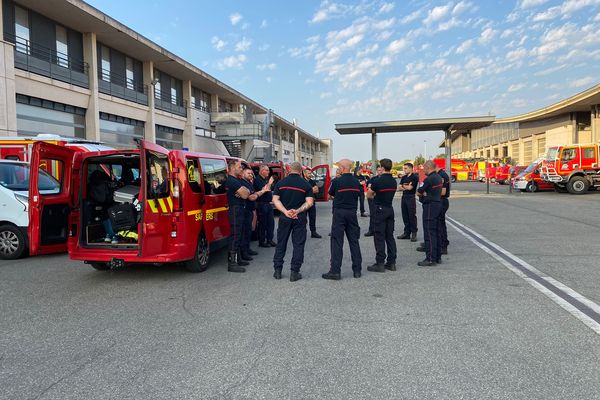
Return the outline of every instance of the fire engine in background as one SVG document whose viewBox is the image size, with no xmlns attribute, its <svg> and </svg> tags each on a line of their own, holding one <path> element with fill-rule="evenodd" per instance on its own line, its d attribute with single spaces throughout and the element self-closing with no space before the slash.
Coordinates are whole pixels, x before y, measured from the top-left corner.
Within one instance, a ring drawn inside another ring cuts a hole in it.
<svg viewBox="0 0 600 400">
<path fill-rule="evenodd" d="M 468 163 L 466 161 L 459 159 L 451 159 L 451 182 L 460 181 L 465 181 L 469 180 L 469 173 L 470 171 Z M 433 159 L 434 163 L 440 168 L 444 169 L 448 172 L 446 168 L 446 158 L 437 158 Z"/>
<path fill-rule="evenodd" d="M 30 231 L 34 226 L 50 245 L 46 249 L 46 253 L 67 251 L 66 236 L 66 229 L 50 224 L 40 227 L 38 220 L 29 218 L 29 193 L 30 175 L 35 172 L 41 193 L 45 195 L 51 195 L 60 191 L 65 166 L 54 160 L 41 159 L 39 163 L 39 168 L 31 171 L 29 163 L 34 142 L 40 140 L 67 148 L 77 152 L 85 152 L 111 149 L 98 143 L 72 138 L 66 138 L 54 135 L 40 135 L 36 137 L 4 137 L 0 139 L 0 259 L 13 259 L 18 258 L 27 253 L 34 255 L 42 253 L 35 247 L 31 248 Z M 61 210 L 50 210 L 49 213 L 56 213 Z"/>
<path fill-rule="evenodd" d="M 538 159 L 532 163 L 515 177 L 513 184 L 513 188 L 521 191 L 522 192 L 536 192 L 540 190 L 554 189 L 554 185 L 541 179 L 540 171 L 542 163 L 542 159 Z"/>
<path fill-rule="evenodd" d="M 555 189 L 559 192 L 568 192 L 574 194 L 586 194 L 588 190 L 600 187 L 600 179 L 599 148 L 597 144 L 587 144 L 581 145 L 557 146 L 549 148 L 545 159 L 542 163 L 541 174 L 542 179 L 555 185 Z"/>
<path fill-rule="evenodd" d="M 491 182 L 495 182 L 495 178 L 496 170 L 499 165 L 499 161 L 487 161 L 487 167 L 486 165 L 486 161 L 475 161 L 472 166 L 472 176 L 473 180 L 478 180 L 481 182 L 485 182 L 489 178 Z"/>
</svg>

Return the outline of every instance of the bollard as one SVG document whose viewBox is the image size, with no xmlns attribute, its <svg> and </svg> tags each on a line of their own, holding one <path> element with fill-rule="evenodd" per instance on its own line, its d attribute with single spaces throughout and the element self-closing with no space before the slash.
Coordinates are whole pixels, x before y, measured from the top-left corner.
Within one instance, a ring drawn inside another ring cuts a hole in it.
<svg viewBox="0 0 600 400">
<path fill-rule="evenodd" d="M 489 170 L 488 169 L 489 165 L 487 160 L 486 159 L 485 166 L 486 186 L 486 194 L 488 194 L 490 193 L 489 189 L 490 189 L 489 183 L 490 184 Z"/>
</svg>

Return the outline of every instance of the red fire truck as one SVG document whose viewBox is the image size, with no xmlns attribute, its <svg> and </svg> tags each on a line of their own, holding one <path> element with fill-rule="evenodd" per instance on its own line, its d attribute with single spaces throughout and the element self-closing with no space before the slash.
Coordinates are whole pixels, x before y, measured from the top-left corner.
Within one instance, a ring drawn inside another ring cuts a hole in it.
<svg viewBox="0 0 600 400">
<path fill-rule="evenodd" d="M 470 169 L 468 164 L 466 161 L 459 159 L 451 159 L 451 182 L 460 181 L 465 181 L 469 180 L 469 175 Z M 448 172 L 446 168 L 446 158 L 437 158 L 433 159 L 434 163 L 440 168 L 445 170 Z"/>
<path fill-rule="evenodd" d="M 229 157 L 177 150 L 171 151 L 150 142 L 141 141 L 139 149 L 80 153 L 68 148 L 36 141 L 32 149 L 31 171 L 37 171 L 42 160 L 46 159 L 60 164 L 64 173 L 61 191 L 47 196 L 38 190 L 37 175 L 32 172 L 29 202 L 30 220 L 39 222 L 30 225 L 31 248 L 41 253 L 52 251 L 56 243 L 45 243 L 39 228 L 48 224 L 62 224 L 67 231 L 69 256 L 75 260 L 82 260 L 98 270 L 105 270 L 131 263 L 169 263 L 182 262 L 190 272 L 200 272 L 208 268 L 209 254 L 226 243 L 230 233 L 227 212 L 228 208 L 224 185 Z M 114 200 L 124 211 L 122 220 L 132 220 L 127 229 L 123 228 L 118 243 L 108 243 L 103 239 L 106 233 L 90 194 L 90 176 L 105 167 L 112 171 L 112 179 L 121 183 L 115 192 Z M 53 210 L 62 210 L 60 219 L 54 218 Z"/>
<path fill-rule="evenodd" d="M 556 190 L 560 192 L 568 192 L 574 194 L 585 194 L 592 188 L 596 188 L 600 187 L 599 145 L 595 144 L 580 144 L 578 145 L 561 146 L 549 147 L 546 158 L 542 161 L 541 176 L 543 180 L 554 184 Z"/>
</svg>

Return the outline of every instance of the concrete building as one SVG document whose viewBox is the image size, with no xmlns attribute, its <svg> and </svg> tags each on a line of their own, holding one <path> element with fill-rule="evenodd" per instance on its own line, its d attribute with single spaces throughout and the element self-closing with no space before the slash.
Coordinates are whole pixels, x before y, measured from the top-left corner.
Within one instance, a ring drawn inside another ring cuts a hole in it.
<svg viewBox="0 0 600 400">
<path fill-rule="evenodd" d="M 550 146 L 590 143 L 598 143 L 600 139 L 600 84 L 583 92 L 544 108 L 517 116 L 507 118 L 497 119 L 490 125 L 483 128 L 453 133 L 451 140 L 452 157 L 463 158 L 502 159 L 510 158 L 517 165 L 527 165 L 544 154 Z"/>
<path fill-rule="evenodd" d="M 0 46 L 0 136 L 35 135 L 39 133 L 50 133 L 96 140 L 117 146 L 129 147 L 135 143 L 135 139 L 144 138 L 171 149 L 186 148 L 190 150 L 233 155 L 257 162 L 266 160 L 299 161 L 306 165 L 331 164 L 332 140 L 321 140 L 177 56 L 81 0 L 1 0 L 0 19 L 3 35 Z"/>
</svg>

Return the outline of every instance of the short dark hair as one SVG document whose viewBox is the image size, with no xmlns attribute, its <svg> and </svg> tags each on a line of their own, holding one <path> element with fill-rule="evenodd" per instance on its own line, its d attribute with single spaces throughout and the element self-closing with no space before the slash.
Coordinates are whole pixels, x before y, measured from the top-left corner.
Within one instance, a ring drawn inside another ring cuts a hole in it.
<svg viewBox="0 0 600 400">
<path fill-rule="evenodd" d="M 408 162 L 403 165 L 406 166 L 412 169 L 413 167 L 414 169 L 414 165 L 412 163 Z"/>
<path fill-rule="evenodd" d="M 392 162 L 390 159 L 386 158 L 385 158 L 381 160 L 380 161 L 380 166 L 386 171 L 391 171 L 392 166 Z"/>
<path fill-rule="evenodd" d="M 229 169 L 230 169 L 235 166 L 239 161 L 240 163 L 240 160 L 233 159 L 229 159 L 227 164 L 228 168 Z"/>
</svg>

